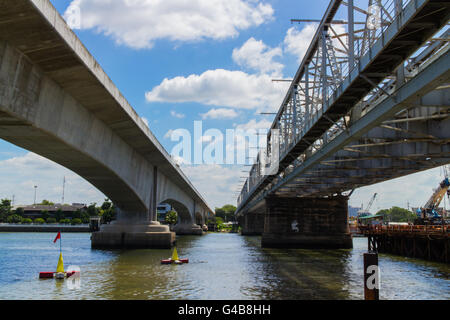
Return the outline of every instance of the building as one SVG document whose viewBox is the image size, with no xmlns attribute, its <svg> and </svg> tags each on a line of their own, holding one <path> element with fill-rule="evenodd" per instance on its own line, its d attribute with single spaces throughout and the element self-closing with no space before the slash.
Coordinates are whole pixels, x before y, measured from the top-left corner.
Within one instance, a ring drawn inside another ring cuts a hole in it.
<svg viewBox="0 0 450 320">
<path fill-rule="evenodd" d="M 172 209 L 170 205 L 168 204 L 164 204 L 164 203 L 157 206 L 157 220 L 161 223 L 165 223 L 167 213 Z"/>
<path fill-rule="evenodd" d="M 54 217 L 58 211 L 61 211 L 65 218 L 73 218 L 74 213 L 77 211 L 86 211 L 87 209 L 86 204 L 74 203 L 71 205 L 64 205 L 60 204 L 48 205 L 39 205 L 19 206 L 15 206 L 13 209 L 23 208 L 23 217 L 26 218 L 34 219 L 38 218 L 42 218 L 44 214 L 48 214 L 49 216 Z"/>
</svg>

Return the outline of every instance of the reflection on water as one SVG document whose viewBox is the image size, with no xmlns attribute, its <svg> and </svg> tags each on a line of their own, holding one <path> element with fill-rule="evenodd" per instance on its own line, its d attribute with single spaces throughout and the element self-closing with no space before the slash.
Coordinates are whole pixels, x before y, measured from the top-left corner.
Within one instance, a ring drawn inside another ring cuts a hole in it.
<svg viewBox="0 0 450 320">
<path fill-rule="evenodd" d="M 244 237 L 237 234 L 210 234 L 203 236 L 185 236 L 177 238 L 179 255 L 190 259 L 190 263 L 183 265 L 160 265 L 160 259 L 171 257 L 171 250 L 140 250 L 112 251 L 90 250 L 90 234 L 63 234 L 63 252 L 65 265 L 79 265 L 82 271 L 80 289 L 69 289 L 66 283 L 52 280 L 38 280 L 38 271 L 50 271 L 56 268 L 59 246 L 52 243 L 55 234 L 45 233 L 0 233 L 0 299 L 225 299 L 363 299 L 362 255 L 368 246 L 365 238 L 354 238 L 354 249 L 340 250 L 260 249 L 260 237 Z M 380 295 L 382 299 L 450 299 L 449 265 L 380 254 L 379 262 L 381 270 L 381 288 Z"/>
</svg>

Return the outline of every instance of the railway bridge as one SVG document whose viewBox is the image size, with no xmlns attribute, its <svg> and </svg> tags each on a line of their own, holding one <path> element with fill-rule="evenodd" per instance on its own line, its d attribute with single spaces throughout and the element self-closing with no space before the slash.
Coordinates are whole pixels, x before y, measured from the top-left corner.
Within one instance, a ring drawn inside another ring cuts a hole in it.
<svg viewBox="0 0 450 320">
<path fill-rule="evenodd" d="M 348 227 L 348 197 L 354 189 L 450 163 L 450 72 L 449 31 L 450 5 L 449 1 L 424 0 L 348 1 L 332 0 L 319 24 L 316 32 L 274 120 L 267 137 L 266 151 L 258 156 L 239 195 L 237 214 L 244 234 L 262 234 L 262 247 L 351 248 L 352 242 Z M 269 173 L 267 167 L 278 168 Z"/>
<path fill-rule="evenodd" d="M 179 220 L 174 230 L 179 234 L 203 234 L 199 223 L 204 224 L 213 212 L 201 195 L 171 158 L 117 88 L 48 0 L 0 0 L 0 138 L 45 157 L 77 173 L 109 197 L 119 209 L 118 220 L 115 224 L 102 226 L 101 231 L 92 235 L 92 247 L 170 247 L 174 240 L 175 234 L 156 221 L 156 208 L 159 203 L 169 203 L 178 212 Z"/>
</svg>

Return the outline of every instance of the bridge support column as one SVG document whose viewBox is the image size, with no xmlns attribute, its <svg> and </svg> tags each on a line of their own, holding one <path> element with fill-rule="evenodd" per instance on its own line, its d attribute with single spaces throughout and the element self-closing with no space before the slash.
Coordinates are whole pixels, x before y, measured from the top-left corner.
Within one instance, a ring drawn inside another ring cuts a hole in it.
<svg viewBox="0 0 450 320">
<path fill-rule="evenodd" d="M 175 233 L 170 231 L 168 226 L 160 225 L 159 222 L 129 222 L 125 220 L 119 221 L 110 224 L 101 226 L 101 230 L 98 232 L 92 233 L 91 240 L 91 244 L 92 248 L 97 249 L 131 248 L 153 248 L 162 249 L 171 248 L 175 240 Z"/>
<path fill-rule="evenodd" d="M 352 248 L 352 238 L 349 231 L 348 220 L 348 197 L 320 198 L 295 198 L 271 197 L 266 199 L 266 211 L 264 227 L 264 232 L 262 236 L 262 247 L 283 248 Z"/>
<path fill-rule="evenodd" d="M 203 231 L 202 227 L 196 224 L 183 224 L 177 223 L 173 228 L 174 232 L 175 230 L 176 235 L 203 235 Z"/>
<path fill-rule="evenodd" d="M 251 213 L 246 213 L 241 219 L 240 223 L 241 225 L 241 234 L 244 235 L 262 235 L 264 230 L 264 216 L 263 214 Z"/>
</svg>

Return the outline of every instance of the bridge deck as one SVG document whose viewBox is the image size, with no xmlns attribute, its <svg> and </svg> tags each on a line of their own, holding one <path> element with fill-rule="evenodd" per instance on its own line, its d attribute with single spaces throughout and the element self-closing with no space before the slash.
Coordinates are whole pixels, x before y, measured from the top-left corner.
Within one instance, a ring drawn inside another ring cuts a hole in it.
<svg viewBox="0 0 450 320">
<path fill-rule="evenodd" d="M 144 122 L 126 100 L 118 89 L 53 6 L 49 0 L 0 0 L 0 38 L 21 52 L 25 58 L 41 69 L 44 73 L 115 132 L 119 137 L 150 162 L 158 167 L 158 170 L 168 177 L 190 196 L 210 209 L 204 199 L 181 170 L 175 163 Z"/>
<path fill-rule="evenodd" d="M 370 93 L 407 58 L 422 46 L 429 38 L 446 24 L 450 17 L 450 4 L 429 0 L 421 1 L 410 1 L 404 8 L 401 14 L 397 16 L 368 51 L 355 65 L 348 75 L 332 93 L 327 96 L 328 99 L 317 113 L 305 121 L 300 131 L 296 134 L 296 128 L 288 127 L 291 137 L 282 137 L 281 140 L 285 139 L 290 142 L 284 146 L 284 150 L 280 149 L 280 162 L 279 169 L 276 175 L 267 176 L 250 179 L 251 184 L 246 184 L 241 195 L 238 210 L 248 207 L 253 198 L 268 190 L 268 186 L 276 179 L 316 141 L 322 137 L 325 133 L 343 117 L 347 115 L 360 101 Z M 271 129 L 280 129 L 280 123 L 291 110 L 287 110 L 295 88 L 302 86 L 301 81 L 307 71 L 307 65 L 312 61 L 313 53 L 319 45 L 320 34 L 327 23 L 332 19 L 342 1 L 332 1 L 307 53 L 300 67 L 277 115 Z M 283 183 L 277 183 L 275 187 L 270 188 L 270 192 L 274 192 Z"/>
</svg>

